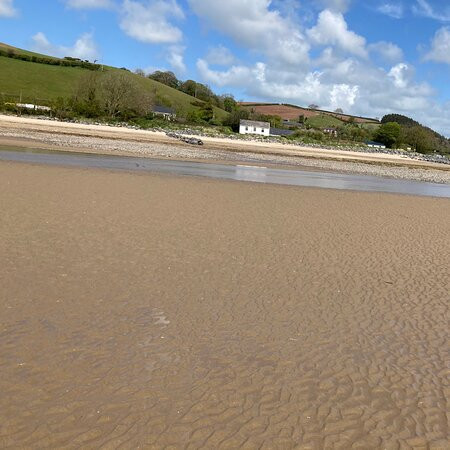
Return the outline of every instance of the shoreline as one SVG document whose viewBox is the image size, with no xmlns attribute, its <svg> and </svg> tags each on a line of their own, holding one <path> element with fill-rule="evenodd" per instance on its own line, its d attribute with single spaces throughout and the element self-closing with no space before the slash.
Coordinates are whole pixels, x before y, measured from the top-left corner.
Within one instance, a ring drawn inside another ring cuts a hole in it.
<svg viewBox="0 0 450 450">
<path fill-rule="evenodd" d="M 450 165 L 415 160 L 395 155 L 310 148 L 298 146 L 208 137 L 200 136 L 205 145 L 198 147 L 183 143 L 167 136 L 162 132 L 138 130 L 100 125 L 91 125 L 0 115 L 0 146 L 10 146 L 22 148 L 70 151 L 109 155 L 134 156 L 228 163 L 241 162 L 300 168 L 307 170 L 323 170 L 344 173 L 365 174 L 392 178 L 450 184 Z"/>
<path fill-rule="evenodd" d="M 0 146 L 0 161 L 16 163 L 44 165 L 50 167 L 70 167 L 97 170 L 123 171 L 132 174 L 144 173 L 151 174 L 208 178 L 220 181 L 245 182 L 279 186 L 289 186 L 307 188 L 316 188 L 362 192 L 371 192 L 442 198 L 450 198 L 450 185 L 446 184 L 430 183 L 370 176 L 318 171 L 308 171 L 291 168 L 287 169 L 264 165 L 208 163 L 197 161 L 178 160 L 155 158 L 141 158 L 133 156 L 101 155 L 82 153 L 38 150 L 24 151 L 11 149 L 3 151 Z"/>
</svg>

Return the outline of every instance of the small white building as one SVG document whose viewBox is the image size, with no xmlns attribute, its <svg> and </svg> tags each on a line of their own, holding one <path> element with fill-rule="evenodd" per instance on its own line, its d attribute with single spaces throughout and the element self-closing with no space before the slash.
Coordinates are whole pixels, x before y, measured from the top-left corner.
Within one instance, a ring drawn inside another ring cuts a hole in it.
<svg viewBox="0 0 450 450">
<path fill-rule="evenodd" d="M 378 142 L 370 141 L 366 141 L 366 145 L 371 148 L 386 149 L 386 145 L 383 144 Z"/>
<path fill-rule="evenodd" d="M 239 134 L 249 134 L 265 136 L 269 136 L 270 132 L 270 122 L 265 122 L 245 120 L 240 120 L 240 125 Z"/>
<path fill-rule="evenodd" d="M 51 108 L 47 106 L 31 104 L 27 103 L 16 103 L 15 105 L 18 107 L 30 110 L 39 111 L 51 111 Z"/>
</svg>

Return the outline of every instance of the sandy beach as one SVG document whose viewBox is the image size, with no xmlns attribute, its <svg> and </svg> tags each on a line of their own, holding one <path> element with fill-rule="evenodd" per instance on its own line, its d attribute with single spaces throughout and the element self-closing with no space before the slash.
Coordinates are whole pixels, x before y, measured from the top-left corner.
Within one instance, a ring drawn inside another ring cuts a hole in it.
<svg viewBox="0 0 450 450">
<path fill-rule="evenodd" d="M 1 162 L 0 279 L 0 448 L 164 448 L 365 449 L 448 448 L 448 307 L 450 287 L 450 200 L 444 199 L 300 188 L 157 175 L 43 166 Z"/>
<path fill-rule="evenodd" d="M 415 160 L 404 156 L 379 153 L 366 153 L 354 151 L 335 150 L 288 145 L 280 143 L 270 143 L 200 136 L 204 143 L 202 147 L 189 145 L 167 136 L 162 132 L 156 132 L 98 125 L 79 124 L 4 115 L 0 115 L 0 146 L 9 146 L 120 155 L 211 161 L 260 163 L 296 167 L 312 170 L 324 170 L 351 173 L 356 173 L 440 183 L 450 183 L 450 165 Z"/>
</svg>

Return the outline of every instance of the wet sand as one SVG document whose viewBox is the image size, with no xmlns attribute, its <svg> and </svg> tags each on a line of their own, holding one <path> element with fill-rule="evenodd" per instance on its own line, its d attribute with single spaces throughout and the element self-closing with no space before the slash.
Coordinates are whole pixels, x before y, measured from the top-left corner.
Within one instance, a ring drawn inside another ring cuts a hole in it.
<svg viewBox="0 0 450 450">
<path fill-rule="evenodd" d="M 448 306 L 450 287 L 450 200 L 277 186 L 145 174 L 38 166 L 1 162 L 0 167 L 0 312 L 0 448 L 301 448 L 310 449 L 447 448 L 448 349 Z"/>
</svg>

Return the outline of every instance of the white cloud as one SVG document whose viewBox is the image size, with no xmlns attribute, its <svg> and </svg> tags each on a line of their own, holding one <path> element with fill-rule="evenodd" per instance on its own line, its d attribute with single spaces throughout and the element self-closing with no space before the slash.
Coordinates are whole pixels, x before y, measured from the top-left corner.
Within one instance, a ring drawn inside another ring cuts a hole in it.
<svg viewBox="0 0 450 450">
<path fill-rule="evenodd" d="M 323 72 L 312 72 L 296 77 L 283 78 L 282 74 L 274 70 L 269 66 L 261 62 L 257 63 L 253 66 L 233 66 L 227 70 L 223 71 L 212 70 L 206 61 L 200 59 L 197 63 L 197 67 L 202 79 L 215 85 L 222 87 L 228 86 L 233 87 L 245 87 L 247 94 L 253 97 L 279 101 L 294 101 L 301 104 L 307 104 L 312 102 L 331 107 L 347 107 L 355 103 L 358 93 L 358 87 L 345 84 L 333 84 L 329 85 L 322 83 Z"/>
<path fill-rule="evenodd" d="M 347 52 L 362 57 L 367 57 L 367 51 L 365 47 L 366 42 L 364 38 L 349 30 L 346 21 L 341 13 L 328 10 L 324 10 L 320 13 L 316 26 L 308 30 L 308 35 L 312 42 L 318 45 L 334 45 Z"/>
<path fill-rule="evenodd" d="M 443 27 L 437 31 L 431 43 L 431 48 L 425 57 L 425 60 L 433 61 L 438 62 L 450 64 L 450 27 Z"/>
<path fill-rule="evenodd" d="M 112 0 L 66 0 L 66 3 L 69 8 L 78 9 L 105 9 L 112 8 L 113 4 Z"/>
<path fill-rule="evenodd" d="M 308 56 L 309 46 L 301 32 L 298 25 L 294 24 L 289 18 L 282 16 L 279 10 L 268 9 L 271 4 L 271 0 L 229 0 L 225 1 L 195 0 L 189 0 L 189 4 L 194 12 L 216 30 L 230 37 L 239 45 L 245 48 L 265 55 L 274 63 L 280 63 L 295 66 L 303 65 L 308 62 Z"/>
<path fill-rule="evenodd" d="M 17 12 L 18 11 L 14 8 L 13 1 L 14 0 L 0 0 L 0 17 L 12 17 L 16 16 Z"/>
<path fill-rule="evenodd" d="M 229 86 L 230 87 L 247 87 L 249 78 L 257 74 L 255 72 L 252 68 L 245 66 L 233 66 L 226 70 L 220 71 L 215 71 L 210 68 L 208 62 L 200 58 L 197 62 L 197 68 L 202 79 L 207 81 L 219 87 Z"/>
<path fill-rule="evenodd" d="M 208 53 L 205 59 L 209 64 L 226 66 L 230 66 L 235 62 L 235 58 L 229 49 L 222 45 L 218 45 L 220 46 L 214 47 L 209 49 Z"/>
<path fill-rule="evenodd" d="M 404 9 L 403 4 L 399 3 L 385 2 L 378 6 L 377 11 L 388 16 L 392 18 L 398 19 L 402 18 L 404 13 Z"/>
<path fill-rule="evenodd" d="M 355 85 L 352 86 L 347 84 L 334 84 L 330 92 L 329 108 L 334 110 L 336 108 L 349 108 L 353 106 L 359 96 L 359 86 Z"/>
<path fill-rule="evenodd" d="M 403 60 L 403 52 L 401 48 L 394 44 L 390 42 L 381 41 L 376 43 L 369 45 L 369 50 L 381 56 L 385 61 L 390 62 L 397 62 Z"/>
<path fill-rule="evenodd" d="M 51 44 L 43 32 L 39 32 L 32 37 L 34 43 L 33 46 L 33 50 L 37 52 L 54 56 L 61 57 L 67 56 L 76 57 L 81 59 L 94 60 L 98 58 L 99 54 L 91 33 L 85 33 L 78 38 L 73 46 L 69 47 Z"/>
<path fill-rule="evenodd" d="M 168 52 L 167 60 L 177 74 L 184 73 L 186 70 L 186 66 L 184 62 L 184 55 L 185 47 L 175 45 L 169 47 Z"/>
<path fill-rule="evenodd" d="M 444 22 L 450 22 L 450 6 L 445 7 L 442 5 L 439 6 L 440 12 L 437 12 L 433 6 L 426 0 L 416 0 L 416 4 L 413 7 L 413 12 L 417 15 Z"/>
<path fill-rule="evenodd" d="M 143 3 L 139 1 L 129 0 L 124 0 L 122 7 L 122 16 L 120 24 L 121 29 L 129 36 L 135 39 L 146 43 L 159 44 L 165 43 L 172 44 L 181 42 L 183 35 L 180 29 L 169 22 L 169 18 L 183 19 L 184 15 L 183 11 L 175 0 L 148 0 Z"/>
<path fill-rule="evenodd" d="M 391 68 L 388 74 L 394 81 L 394 85 L 399 88 L 404 88 L 408 86 L 412 74 L 410 68 L 407 64 L 403 63 L 399 63 Z"/>
</svg>

